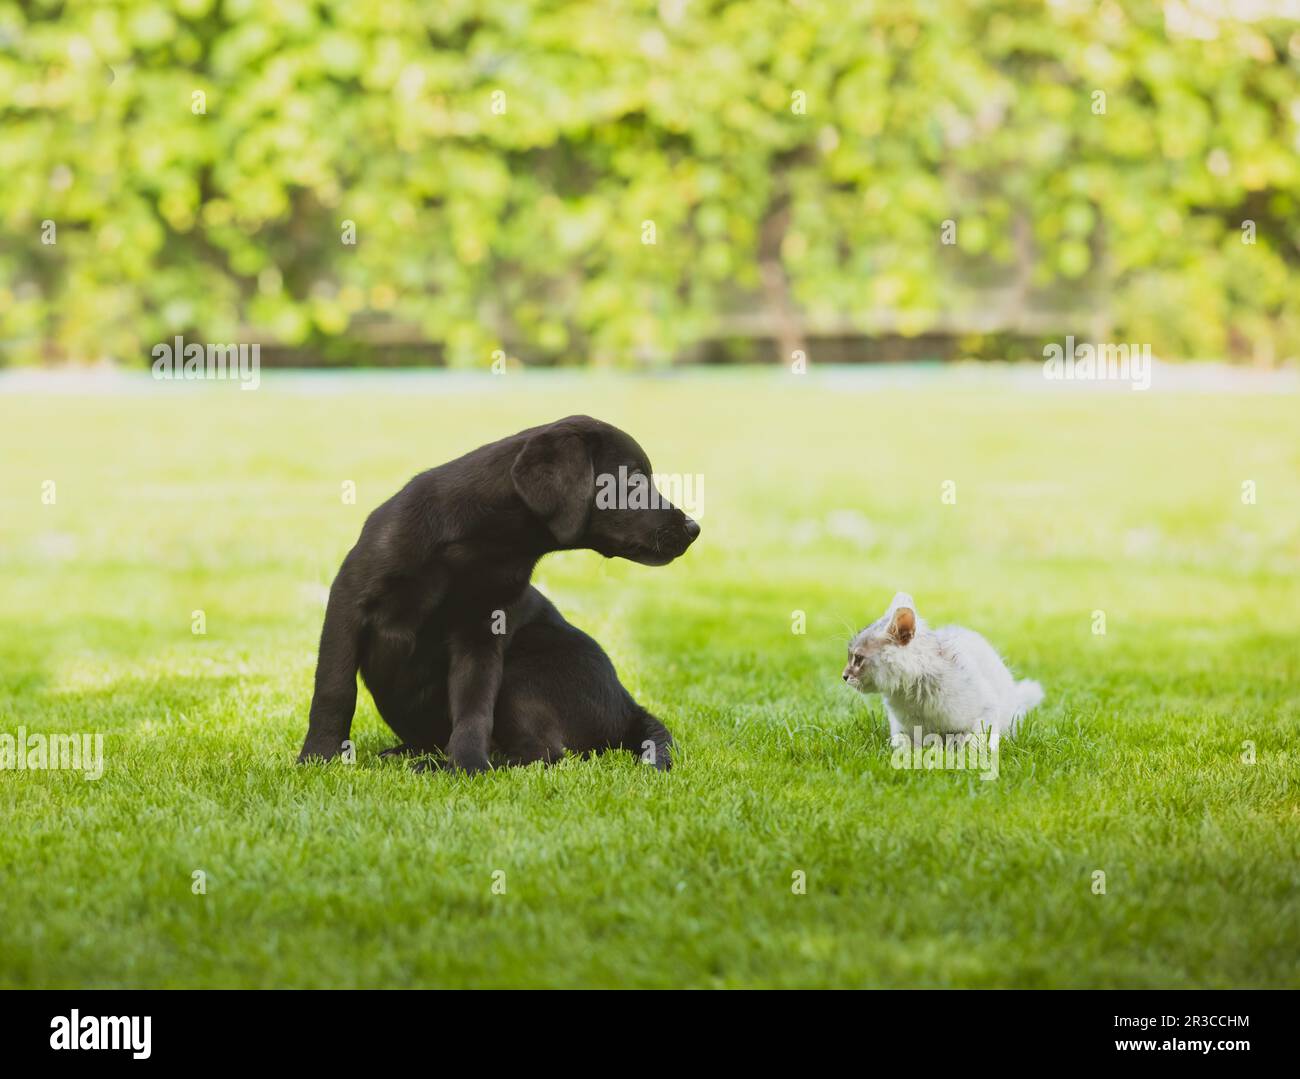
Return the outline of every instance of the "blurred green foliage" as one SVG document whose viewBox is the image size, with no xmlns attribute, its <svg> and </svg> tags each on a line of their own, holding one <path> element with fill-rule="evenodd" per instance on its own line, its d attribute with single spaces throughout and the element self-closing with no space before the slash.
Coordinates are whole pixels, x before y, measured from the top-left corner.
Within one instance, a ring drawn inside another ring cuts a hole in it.
<svg viewBox="0 0 1300 1079">
<path fill-rule="evenodd" d="M 974 312 L 997 327 L 1027 325 L 1025 312 L 1086 311 L 1093 327 L 1118 339 L 1151 342 L 1161 355 L 1279 358 L 1300 352 L 1300 26 L 1283 17 L 1219 18 L 1215 3 L 947 2 L 436 0 L 280 0 L 118 0 L 112 3 L 0 2 L 0 337 L 10 359 L 117 357 L 143 363 L 153 343 L 179 333 L 196 339 L 276 341 L 345 356 L 348 342 L 403 327 L 444 347 L 448 363 L 486 366 L 496 348 L 532 362 L 660 363 L 717 334 L 734 313 L 784 311 L 802 326 L 923 333 Z M 955 222 L 955 244 L 941 242 L 945 220 Z"/>
</svg>

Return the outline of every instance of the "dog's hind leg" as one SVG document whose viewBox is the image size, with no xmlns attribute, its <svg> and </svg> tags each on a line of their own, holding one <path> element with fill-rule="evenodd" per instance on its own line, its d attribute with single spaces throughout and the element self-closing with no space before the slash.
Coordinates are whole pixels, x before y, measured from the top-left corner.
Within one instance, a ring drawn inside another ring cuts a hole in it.
<svg viewBox="0 0 1300 1079">
<path fill-rule="evenodd" d="M 596 754 L 612 749 L 628 750 L 661 771 L 671 768 L 672 736 L 658 719 L 635 703 L 621 683 L 611 661 L 596 641 L 563 620 L 557 611 L 548 607 L 545 617 L 519 630 L 505 656 L 503 682 L 498 698 L 493 735 L 497 747 L 514 763 L 557 759 L 565 752 L 582 755 Z"/>
</svg>

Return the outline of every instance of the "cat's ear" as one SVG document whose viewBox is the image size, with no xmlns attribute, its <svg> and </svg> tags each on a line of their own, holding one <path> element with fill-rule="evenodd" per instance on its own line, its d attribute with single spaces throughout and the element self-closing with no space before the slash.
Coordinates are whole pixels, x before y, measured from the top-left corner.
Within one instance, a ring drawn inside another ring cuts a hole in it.
<svg viewBox="0 0 1300 1079">
<path fill-rule="evenodd" d="M 891 604 L 888 634 L 898 644 L 905 645 L 913 639 L 916 629 L 916 616 L 914 604 L 910 595 L 899 592 Z"/>
</svg>

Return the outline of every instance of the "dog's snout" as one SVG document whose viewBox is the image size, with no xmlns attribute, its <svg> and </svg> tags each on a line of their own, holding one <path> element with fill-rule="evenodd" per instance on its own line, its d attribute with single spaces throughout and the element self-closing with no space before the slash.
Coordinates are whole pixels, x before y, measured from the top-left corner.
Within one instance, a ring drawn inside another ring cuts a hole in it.
<svg viewBox="0 0 1300 1079">
<path fill-rule="evenodd" d="M 684 522 L 684 527 L 687 534 L 691 540 L 697 538 L 701 530 L 700 526 L 697 521 L 691 518 L 687 517 Z"/>
</svg>

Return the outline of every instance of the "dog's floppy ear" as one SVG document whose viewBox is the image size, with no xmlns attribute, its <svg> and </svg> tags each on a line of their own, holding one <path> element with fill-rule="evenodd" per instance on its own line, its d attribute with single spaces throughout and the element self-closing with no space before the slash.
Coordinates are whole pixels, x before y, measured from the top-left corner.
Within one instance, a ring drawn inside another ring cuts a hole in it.
<svg viewBox="0 0 1300 1079">
<path fill-rule="evenodd" d="M 576 541 L 585 529 L 594 499 L 594 473 L 590 449 L 582 436 L 571 431 L 549 430 L 530 436 L 511 468 L 511 478 L 516 491 L 531 511 L 545 521 L 558 542 L 568 544 Z"/>
<path fill-rule="evenodd" d="M 891 607 L 888 633 L 898 644 L 905 645 L 914 638 L 916 627 L 916 619 L 915 606 L 911 595 L 899 592 L 894 598 Z"/>
</svg>

